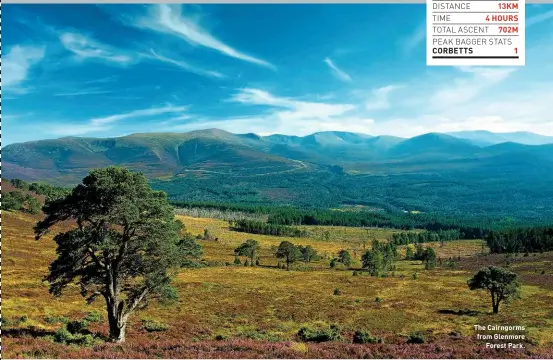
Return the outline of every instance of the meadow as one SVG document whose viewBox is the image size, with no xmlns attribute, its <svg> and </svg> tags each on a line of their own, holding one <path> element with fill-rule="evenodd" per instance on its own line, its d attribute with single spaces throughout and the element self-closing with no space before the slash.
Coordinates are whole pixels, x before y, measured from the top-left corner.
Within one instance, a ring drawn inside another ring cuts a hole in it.
<svg viewBox="0 0 553 360">
<path fill-rule="evenodd" d="M 13 212 L 2 212 L 2 358 L 15 358 L 319 358 L 492 358 L 553 357 L 553 253 L 510 256 L 488 254 L 480 239 L 424 244 L 435 248 L 439 259 L 456 258 L 456 267 L 439 266 L 434 270 L 426 270 L 420 261 L 397 261 L 395 271 L 383 279 L 361 274 L 354 276 L 362 249 L 370 247 L 372 239 L 385 241 L 395 230 L 336 227 L 302 227 L 310 233 L 308 238 L 290 238 L 233 232 L 226 220 L 177 216 L 195 236 L 208 229 L 214 240 L 197 240 L 203 247 L 203 267 L 181 270 L 174 281 L 179 291 L 179 300 L 172 304 L 151 303 L 149 307 L 133 315 L 125 344 L 111 344 L 98 340 L 86 346 L 66 345 L 54 341 L 55 333 L 68 320 L 92 318 L 87 329 L 99 339 L 107 334 L 104 304 L 100 299 L 91 305 L 86 305 L 77 287 L 70 287 L 60 299 L 48 294 L 48 284 L 42 280 L 55 256 L 53 233 L 38 241 L 34 240 L 33 227 L 39 216 Z M 468 290 L 467 281 L 480 267 L 491 264 L 509 267 L 520 276 L 523 284 L 520 298 L 502 307 L 498 315 L 491 315 L 489 293 Z M 524 325 L 526 338 L 523 350 L 487 349 L 483 341 L 476 340 L 474 324 Z M 273 257 L 271 250 L 285 240 L 301 246 L 312 245 L 323 257 L 312 263 L 297 263 L 290 272 L 277 267 L 279 260 Z M 261 245 L 259 266 L 234 265 L 234 249 L 248 239 L 256 239 Z M 327 329 L 332 325 L 339 327 L 342 338 L 326 342 L 305 342 L 297 336 L 300 328 Z M 342 266 L 331 269 L 328 262 L 340 249 L 348 249 L 356 259 L 349 270 Z M 382 341 L 372 344 L 352 344 L 353 334 L 363 329 Z M 419 344 L 409 344 L 415 333 L 423 341 Z"/>
</svg>

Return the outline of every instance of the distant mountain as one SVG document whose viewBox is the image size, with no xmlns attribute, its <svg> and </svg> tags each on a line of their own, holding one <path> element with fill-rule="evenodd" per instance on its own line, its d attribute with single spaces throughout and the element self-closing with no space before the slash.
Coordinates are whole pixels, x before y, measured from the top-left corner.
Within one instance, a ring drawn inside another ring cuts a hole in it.
<svg viewBox="0 0 553 360">
<path fill-rule="evenodd" d="M 342 132 L 322 132 L 305 136 L 236 134 L 216 129 L 207 129 L 185 133 L 149 133 L 102 139 L 71 137 L 7 145 L 2 150 L 2 176 L 8 179 L 19 178 L 29 181 L 42 181 L 57 185 L 73 185 L 79 183 L 90 169 L 114 165 L 127 167 L 134 171 L 141 171 L 149 177 L 154 188 L 166 191 L 171 199 L 189 201 L 237 202 L 253 204 L 282 204 L 312 207 L 334 207 L 357 204 L 395 211 L 407 209 L 456 215 L 515 217 L 527 219 L 553 219 L 553 144 L 531 145 L 505 141 L 487 146 L 476 144 L 474 139 L 466 139 L 447 134 L 431 133 L 406 139 L 389 136 L 375 136 Z"/>
<path fill-rule="evenodd" d="M 90 169 L 112 165 L 121 165 L 136 171 L 141 171 L 151 178 L 161 178 L 170 179 L 174 177 L 239 174 L 260 176 L 301 171 L 317 171 L 321 169 L 342 169 L 351 173 L 394 174 L 403 173 L 473 169 L 498 156 L 507 156 L 501 162 L 508 161 L 508 154 L 517 155 L 512 162 L 535 158 L 547 167 L 548 162 L 553 160 L 553 154 L 536 146 L 507 142 L 485 147 L 475 145 L 475 140 L 465 139 L 446 134 L 430 133 L 407 139 L 389 136 L 372 136 L 363 134 L 333 131 L 321 132 L 302 137 L 283 135 L 260 136 L 256 134 L 235 134 L 217 129 L 207 129 L 181 133 L 144 133 L 106 139 L 69 137 L 8 145 L 3 150 L 3 169 L 6 177 L 28 180 L 47 180 L 58 184 L 78 182 Z"/>
<path fill-rule="evenodd" d="M 21 178 L 26 180 L 57 179 L 61 182 L 72 183 L 79 179 L 91 169 L 113 165 L 121 165 L 136 171 L 141 171 L 150 177 L 168 177 L 177 176 L 192 170 L 200 170 L 204 172 L 246 172 L 261 173 L 293 170 L 303 166 L 292 160 L 254 149 L 249 145 L 250 139 L 245 139 L 217 128 L 186 133 L 153 133 L 137 134 L 116 138 L 101 139 L 68 137 L 55 140 L 46 140 L 7 145 L 4 149 L 3 170 L 8 178 Z"/>
<path fill-rule="evenodd" d="M 468 141 L 448 135 L 436 133 L 429 133 L 408 139 L 401 142 L 394 146 L 388 151 L 388 155 L 393 158 L 403 158 L 427 160 L 444 159 L 450 159 L 471 157 L 479 150 L 478 146 L 472 144 Z"/>
<path fill-rule="evenodd" d="M 553 137 L 536 134 L 528 132 L 495 133 L 481 130 L 482 131 L 467 131 L 448 133 L 448 135 L 471 141 L 474 145 L 485 146 L 494 145 L 506 142 L 510 142 L 528 145 L 538 145 L 553 144 Z"/>
</svg>

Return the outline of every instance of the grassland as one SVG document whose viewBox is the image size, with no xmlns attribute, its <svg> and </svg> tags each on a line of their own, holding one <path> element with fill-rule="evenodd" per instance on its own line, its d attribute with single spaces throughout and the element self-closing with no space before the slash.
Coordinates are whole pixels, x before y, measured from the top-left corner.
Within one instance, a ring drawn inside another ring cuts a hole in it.
<svg viewBox="0 0 553 360">
<path fill-rule="evenodd" d="M 179 216 L 189 231 L 199 235 L 207 228 L 217 241 L 199 240 L 204 249 L 203 257 L 211 267 L 182 270 L 174 281 L 181 295 L 177 303 L 169 305 L 152 304 L 134 315 L 125 345 L 100 343 L 85 348 L 54 343 L 50 338 L 61 325 L 50 320 L 57 317 L 80 319 L 93 309 L 104 313 L 102 301 L 86 306 L 76 287 L 70 288 L 62 298 L 53 298 L 48 292 L 48 284 L 42 280 L 56 254 L 52 234 L 36 242 L 32 230 L 36 217 L 10 212 L 2 214 L 2 307 L 3 327 L 2 356 L 6 358 L 36 357 L 45 358 L 142 358 L 147 357 L 176 358 L 372 358 L 408 357 L 449 358 L 553 357 L 553 254 L 548 253 L 510 258 L 482 254 L 482 241 L 454 241 L 443 245 L 433 244 L 440 258 L 460 258 L 453 269 L 443 267 L 427 272 L 419 261 L 399 261 L 392 277 L 353 276 L 352 270 L 328 268 L 329 259 L 340 249 L 358 249 L 357 260 L 367 238 L 387 239 L 392 230 L 370 230 L 336 227 L 307 227 L 310 238 L 288 238 L 248 234 L 230 231 L 226 221 Z M 520 275 L 524 284 L 520 299 L 502 307 L 498 315 L 491 315 L 488 294 L 468 290 L 466 282 L 474 271 L 487 264 L 509 266 Z M 524 325 L 526 329 L 525 350 L 487 350 L 483 343 L 475 340 L 474 324 Z M 272 257 L 271 248 L 284 240 L 303 245 L 312 245 L 324 258 L 312 264 L 300 264 L 292 272 L 276 268 L 278 260 Z M 343 342 L 308 343 L 300 342 L 296 335 L 301 327 L 328 326 L 338 324 L 344 337 Z M 234 248 L 251 237 L 262 245 L 259 267 L 232 266 Z M 352 345 L 353 332 L 364 328 L 384 340 L 382 344 Z M 145 318 L 169 325 L 166 331 L 148 332 L 141 325 Z M 423 344 L 406 344 L 407 338 L 412 332 L 422 332 L 428 340 Z M 107 327 L 103 321 L 89 325 L 92 333 L 107 334 Z M 340 289 L 342 295 L 333 295 L 336 288 Z"/>
</svg>

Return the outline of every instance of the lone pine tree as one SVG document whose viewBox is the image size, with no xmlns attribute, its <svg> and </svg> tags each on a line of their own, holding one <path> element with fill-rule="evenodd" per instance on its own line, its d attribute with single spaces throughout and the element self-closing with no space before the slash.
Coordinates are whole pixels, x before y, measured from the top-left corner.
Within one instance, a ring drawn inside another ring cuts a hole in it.
<svg viewBox="0 0 553 360">
<path fill-rule="evenodd" d="M 501 301 L 508 301 L 510 298 L 517 297 L 520 286 L 517 274 L 506 269 L 494 266 L 490 266 L 481 269 L 468 281 L 468 285 L 471 290 L 486 290 L 490 293 L 492 304 L 492 310 L 494 314 L 498 314 Z"/>
<path fill-rule="evenodd" d="M 144 176 L 119 167 L 109 167 L 92 171 L 69 195 L 46 203 L 43 209 L 46 217 L 37 223 L 35 230 L 37 240 L 55 225 L 69 220 L 73 225 L 72 229 L 58 234 L 53 238 L 57 244 L 57 258 L 50 264 L 49 273 L 46 277 L 50 285 L 49 292 L 58 297 L 68 285 L 75 283 L 79 285 L 83 296 L 90 303 L 100 296 L 105 299 L 109 325 L 109 338 L 115 342 L 125 342 L 125 332 L 130 315 L 137 309 L 145 307 L 149 301 L 174 299 L 177 294 L 170 282 L 178 267 L 184 266 L 190 259 L 200 257 L 201 248 L 190 235 L 181 236 L 183 225 L 174 218 L 173 209 L 168 202 L 166 193 L 152 190 Z"/>
</svg>

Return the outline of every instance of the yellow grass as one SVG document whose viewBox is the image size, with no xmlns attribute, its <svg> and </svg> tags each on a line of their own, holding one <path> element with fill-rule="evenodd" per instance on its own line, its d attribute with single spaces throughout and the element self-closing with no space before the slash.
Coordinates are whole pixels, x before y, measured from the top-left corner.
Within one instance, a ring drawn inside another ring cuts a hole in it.
<svg viewBox="0 0 553 360">
<path fill-rule="evenodd" d="M 290 339 L 302 326 L 317 323 L 337 323 L 347 331 L 366 329 L 381 336 L 405 334 L 415 331 L 432 330 L 434 334 L 446 334 L 454 330 L 470 337 L 474 335 L 473 324 L 526 325 L 529 329 L 527 335 L 539 344 L 553 344 L 553 323 L 551 318 L 552 290 L 536 286 L 524 286 L 521 299 L 503 307 L 497 316 L 490 315 L 488 294 L 481 292 L 470 291 L 466 284 L 472 273 L 455 270 L 425 271 L 421 263 L 416 261 L 398 261 L 395 277 L 377 278 L 366 276 L 353 276 L 351 270 L 331 270 L 326 259 L 314 264 L 314 271 L 286 271 L 270 267 L 223 266 L 183 270 L 174 281 L 181 297 L 177 304 L 169 306 L 154 304 L 134 316 L 135 323 L 144 317 L 164 322 L 178 330 L 176 337 L 213 339 L 215 335 L 237 336 L 254 331 L 263 331 L 279 338 Z M 36 218 L 14 213 L 2 213 L 2 315 L 9 319 L 27 315 L 29 323 L 52 329 L 60 326 L 45 323 L 44 315 L 66 315 L 75 319 L 93 309 L 104 310 L 101 300 L 92 306 L 86 306 L 76 287 L 70 288 L 61 299 L 53 298 L 48 292 L 48 285 L 41 281 L 48 271 L 48 265 L 55 257 L 55 245 L 50 234 L 38 242 L 34 240 L 32 229 Z M 188 230 L 195 234 L 201 234 L 206 227 L 219 241 L 198 241 L 204 246 L 204 259 L 233 262 L 233 249 L 248 238 L 256 239 L 262 246 L 261 265 L 275 265 L 277 260 L 271 257 L 270 248 L 285 240 L 304 245 L 311 245 L 321 253 L 332 255 L 366 235 L 366 230 L 335 227 L 308 229 L 314 233 L 324 230 L 332 233 L 331 242 L 316 238 L 301 239 L 256 235 L 230 231 L 226 222 L 221 220 L 181 217 Z M 467 256 L 481 252 L 481 241 L 455 241 L 441 246 L 434 244 L 439 256 Z M 477 316 L 443 314 L 438 311 L 468 309 L 481 311 Z M 371 230 L 371 236 L 385 240 L 390 234 L 390 230 Z M 303 344 L 295 344 L 298 352 L 307 352 Z M 188 332 L 190 328 L 206 330 L 200 334 Z M 341 296 L 332 295 L 335 288 L 341 289 Z M 418 279 L 411 277 L 416 271 Z"/>
</svg>

